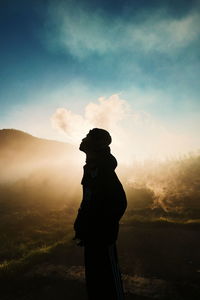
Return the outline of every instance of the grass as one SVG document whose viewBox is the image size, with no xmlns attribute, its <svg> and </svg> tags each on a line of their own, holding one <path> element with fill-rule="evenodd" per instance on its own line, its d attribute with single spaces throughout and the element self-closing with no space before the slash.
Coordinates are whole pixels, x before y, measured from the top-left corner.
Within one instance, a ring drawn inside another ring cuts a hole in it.
<svg viewBox="0 0 200 300">
<path fill-rule="evenodd" d="M 19 273 L 25 272 L 34 266 L 45 261 L 50 263 L 53 259 L 54 262 L 56 254 L 63 252 L 67 255 L 67 251 L 69 248 L 72 237 L 70 234 L 65 240 L 57 242 L 54 244 L 50 246 L 42 247 L 38 249 L 35 249 L 31 251 L 25 256 L 19 259 L 15 259 L 8 261 L 4 261 L 0 266 L 0 278 L 6 278 L 10 277 L 15 276 Z"/>
<path fill-rule="evenodd" d="M 66 238 L 72 231 L 72 222 L 70 214 L 64 209 L 58 209 L 42 211 L 39 212 L 34 206 L 31 211 L 27 209 L 21 209 L 21 211 L 19 207 L 17 211 L 12 211 L 8 214 L 0 213 L 0 262 L 2 265 L 3 261 L 9 261 L 22 258 L 28 255 L 29 253 L 38 249 L 42 249 L 50 246 Z"/>
<path fill-rule="evenodd" d="M 123 219 L 122 223 L 125 225 L 140 225 L 154 227 L 166 227 L 170 226 L 175 227 L 194 228 L 200 229 L 200 219 L 181 219 L 166 217 L 143 216 L 140 215 L 135 214 L 137 215 L 128 216 L 128 217 Z"/>
<path fill-rule="evenodd" d="M 8 213 L 0 212 L 0 278 L 2 286 L 1 300 L 32 299 L 57 299 L 58 295 L 60 299 L 67 298 L 74 293 L 74 297 L 69 299 L 83 299 L 80 293 L 84 293 L 84 285 L 74 281 L 69 281 L 50 272 L 46 275 L 42 273 L 36 273 L 38 267 L 43 273 L 43 267 L 52 265 L 56 268 L 63 266 L 64 270 L 76 266 L 84 264 L 82 258 L 83 254 L 82 249 L 76 246 L 72 240 L 73 236 L 73 222 L 76 214 L 76 210 L 71 210 L 65 207 L 59 208 L 39 210 L 34 205 L 31 209 L 27 207 L 20 208 L 15 206 L 12 212 L 11 208 Z M 200 227 L 200 219 L 194 218 L 167 216 L 157 216 L 150 210 L 143 211 L 138 212 L 128 211 L 121 221 L 120 233 L 118 244 L 120 264 L 124 273 L 132 276 L 136 275 L 145 278 L 156 278 L 166 280 L 175 285 L 183 282 L 189 291 L 190 285 L 195 284 L 195 289 L 199 292 L 197 285 L 199 273 L 199 240 L 197 239 Z M 2 293 L 4 292 L 5 298 L 3 298 Z M 179 299 L 188 299 L 183 297 Z"/>
</svg>

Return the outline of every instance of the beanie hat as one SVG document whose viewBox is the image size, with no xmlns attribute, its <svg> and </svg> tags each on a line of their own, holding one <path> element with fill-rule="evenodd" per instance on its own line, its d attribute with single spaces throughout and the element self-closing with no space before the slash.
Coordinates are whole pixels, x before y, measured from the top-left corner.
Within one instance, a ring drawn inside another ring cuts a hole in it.
<svg viewBox="0 0 200 300">
<path fill-rule="evenodd" d="M 103 147 L 109 146 L 110 143 L 111 145 L 112 139 L 109 133 L 109 132 L 103 129 L 97 128 L 95 128 L 91 130 L 90 129 L 89 134 L 92 139 L 94 139 L 95 144 L 96 144 L 101 148 L 105 148 Z"/>
</svg>

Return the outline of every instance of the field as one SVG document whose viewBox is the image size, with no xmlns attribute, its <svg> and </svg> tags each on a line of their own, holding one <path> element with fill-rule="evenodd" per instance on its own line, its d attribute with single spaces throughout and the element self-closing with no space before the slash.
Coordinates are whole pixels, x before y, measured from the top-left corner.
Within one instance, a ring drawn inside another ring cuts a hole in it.
<svg viewBox="0 0 200 300">
<path fill-rule="evenodd" d="M 76 246 L 73 240 L 73 222 L 76 212 L 76 208 L 71 209 L 63 207 L 62 209 L 45 209 L 38 211 L 38 207 L 24 208 L 15 204 L 14 209 L 4 206 L 4 210 L 1 210 L 1 240 L 0 253 L 1 263 L 0 267 L 1 287 L 1 299 L 57 299 L 58 295 L 60 299 L 86 299 L 86 293 L 84 283 L 83 248 Z M 128 211 L 121 221 L 120 232 L 118 242 L 118 254 L 123 277 L 126 294 L 126 299 L 197 299 L 200 295 L 199 283 L 200 277 L 200 262 L 199 249 L 200 245 L 199 238 L 200 220 L 184 220 L 177 217 L 157 217 L 153 212 L 146 210 L 146 217 L 144 211 Z"/>
<path fill-rule="evenodd" d="M 79 207 L 81 198 L 81 167 L 77 162 L 76 151 L 67 144 L 35 138 L 25 133 L 14 130 L 1 130 L 0 135 L 0 165 L 1 169 L 0 178 L 0 264 L 1 300 L 31 300 L 35 299 L 62 300 L 87 300 L 86 294 L 84 276 L 83 248 L 77 246 L 73 240 L 73 223 Z M 117 245 L 120 264 L 126 296 L 126 300 L 148 300 L 152 299 L 165 300 L 195 300 L 200 298 L 200 201 L 200 155 L 189 155 L 184 157 L 163 162 L 148 161 L 143 164 L 135 163 L 127 167 L 123 166 L 117 173 L 126 191 L 128 202 L 127 211 L 121 220 L 119 237 Z"/>
</svg>

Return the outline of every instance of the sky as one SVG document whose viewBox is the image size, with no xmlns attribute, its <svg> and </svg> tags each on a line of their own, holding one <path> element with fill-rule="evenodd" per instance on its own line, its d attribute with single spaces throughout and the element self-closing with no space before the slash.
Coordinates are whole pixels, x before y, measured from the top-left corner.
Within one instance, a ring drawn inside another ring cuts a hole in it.
<svg viewBox="0 0 200 300">
<path fill-rule="evenodd" d="M 78 144 L 90 128 L 97 127 L 109 130 L 113 138 L 113 149 L 122 161 L 129 163 L 131 159 L 160 159 L 179 155 L 200 149 L 200 121 L 200 1 L 186 0 L 139 0 L 115 0 L 105 1 L 101 0 L 39 1 L 1 1 L 0 7 L 0 128 L 17 128 L 39 137 Z"/>
</svg>

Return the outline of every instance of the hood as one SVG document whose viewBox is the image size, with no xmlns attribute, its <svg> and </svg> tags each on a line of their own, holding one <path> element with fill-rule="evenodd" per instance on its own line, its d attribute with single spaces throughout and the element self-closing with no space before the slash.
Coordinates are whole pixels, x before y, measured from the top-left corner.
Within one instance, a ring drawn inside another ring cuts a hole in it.
<svg viewBox="0 0 200 300">
<path fill-rule="evenodd" d="M 110 153 L 110 147 L 105 147 L 105 148 L 100 151 L 101 152 L 96 153 L 96 156 L 91 158 L 87 157 L 86 161 L 86 165 L 85 166 L 89 168 L 95 168 L 99 166 L 103 166 L 103 168 L 115 170 L 115 169 L 117 166 L 117 161 L 115 157 Z"/>
<path fill-rule="evenodd" d="M 86 163 L 84 166 L 84 173 L 83 177 L 81 181 L 81 184 L 84 185 L 90 184 L 91 176 L 91 171 L 92 171 L 99 167 L 103 168 L 104 170 L 108 170 L 114 172 L 117 166 L 117 161 L 115 157 L 110 153 L 111 152 L 107 150 L 105 151 L 94 158 L 88 158 L 87 156 Z"/>
<path fill-rule="evenodd" d="M 99 160 L 98 165 L 105 167 L 103 168 L 112 169 L 114 171 L 116 169 L 117 165 L 117 161 L 115 157 L 111 154 L 108 155 L 103 157 Z"/>
</svg>

